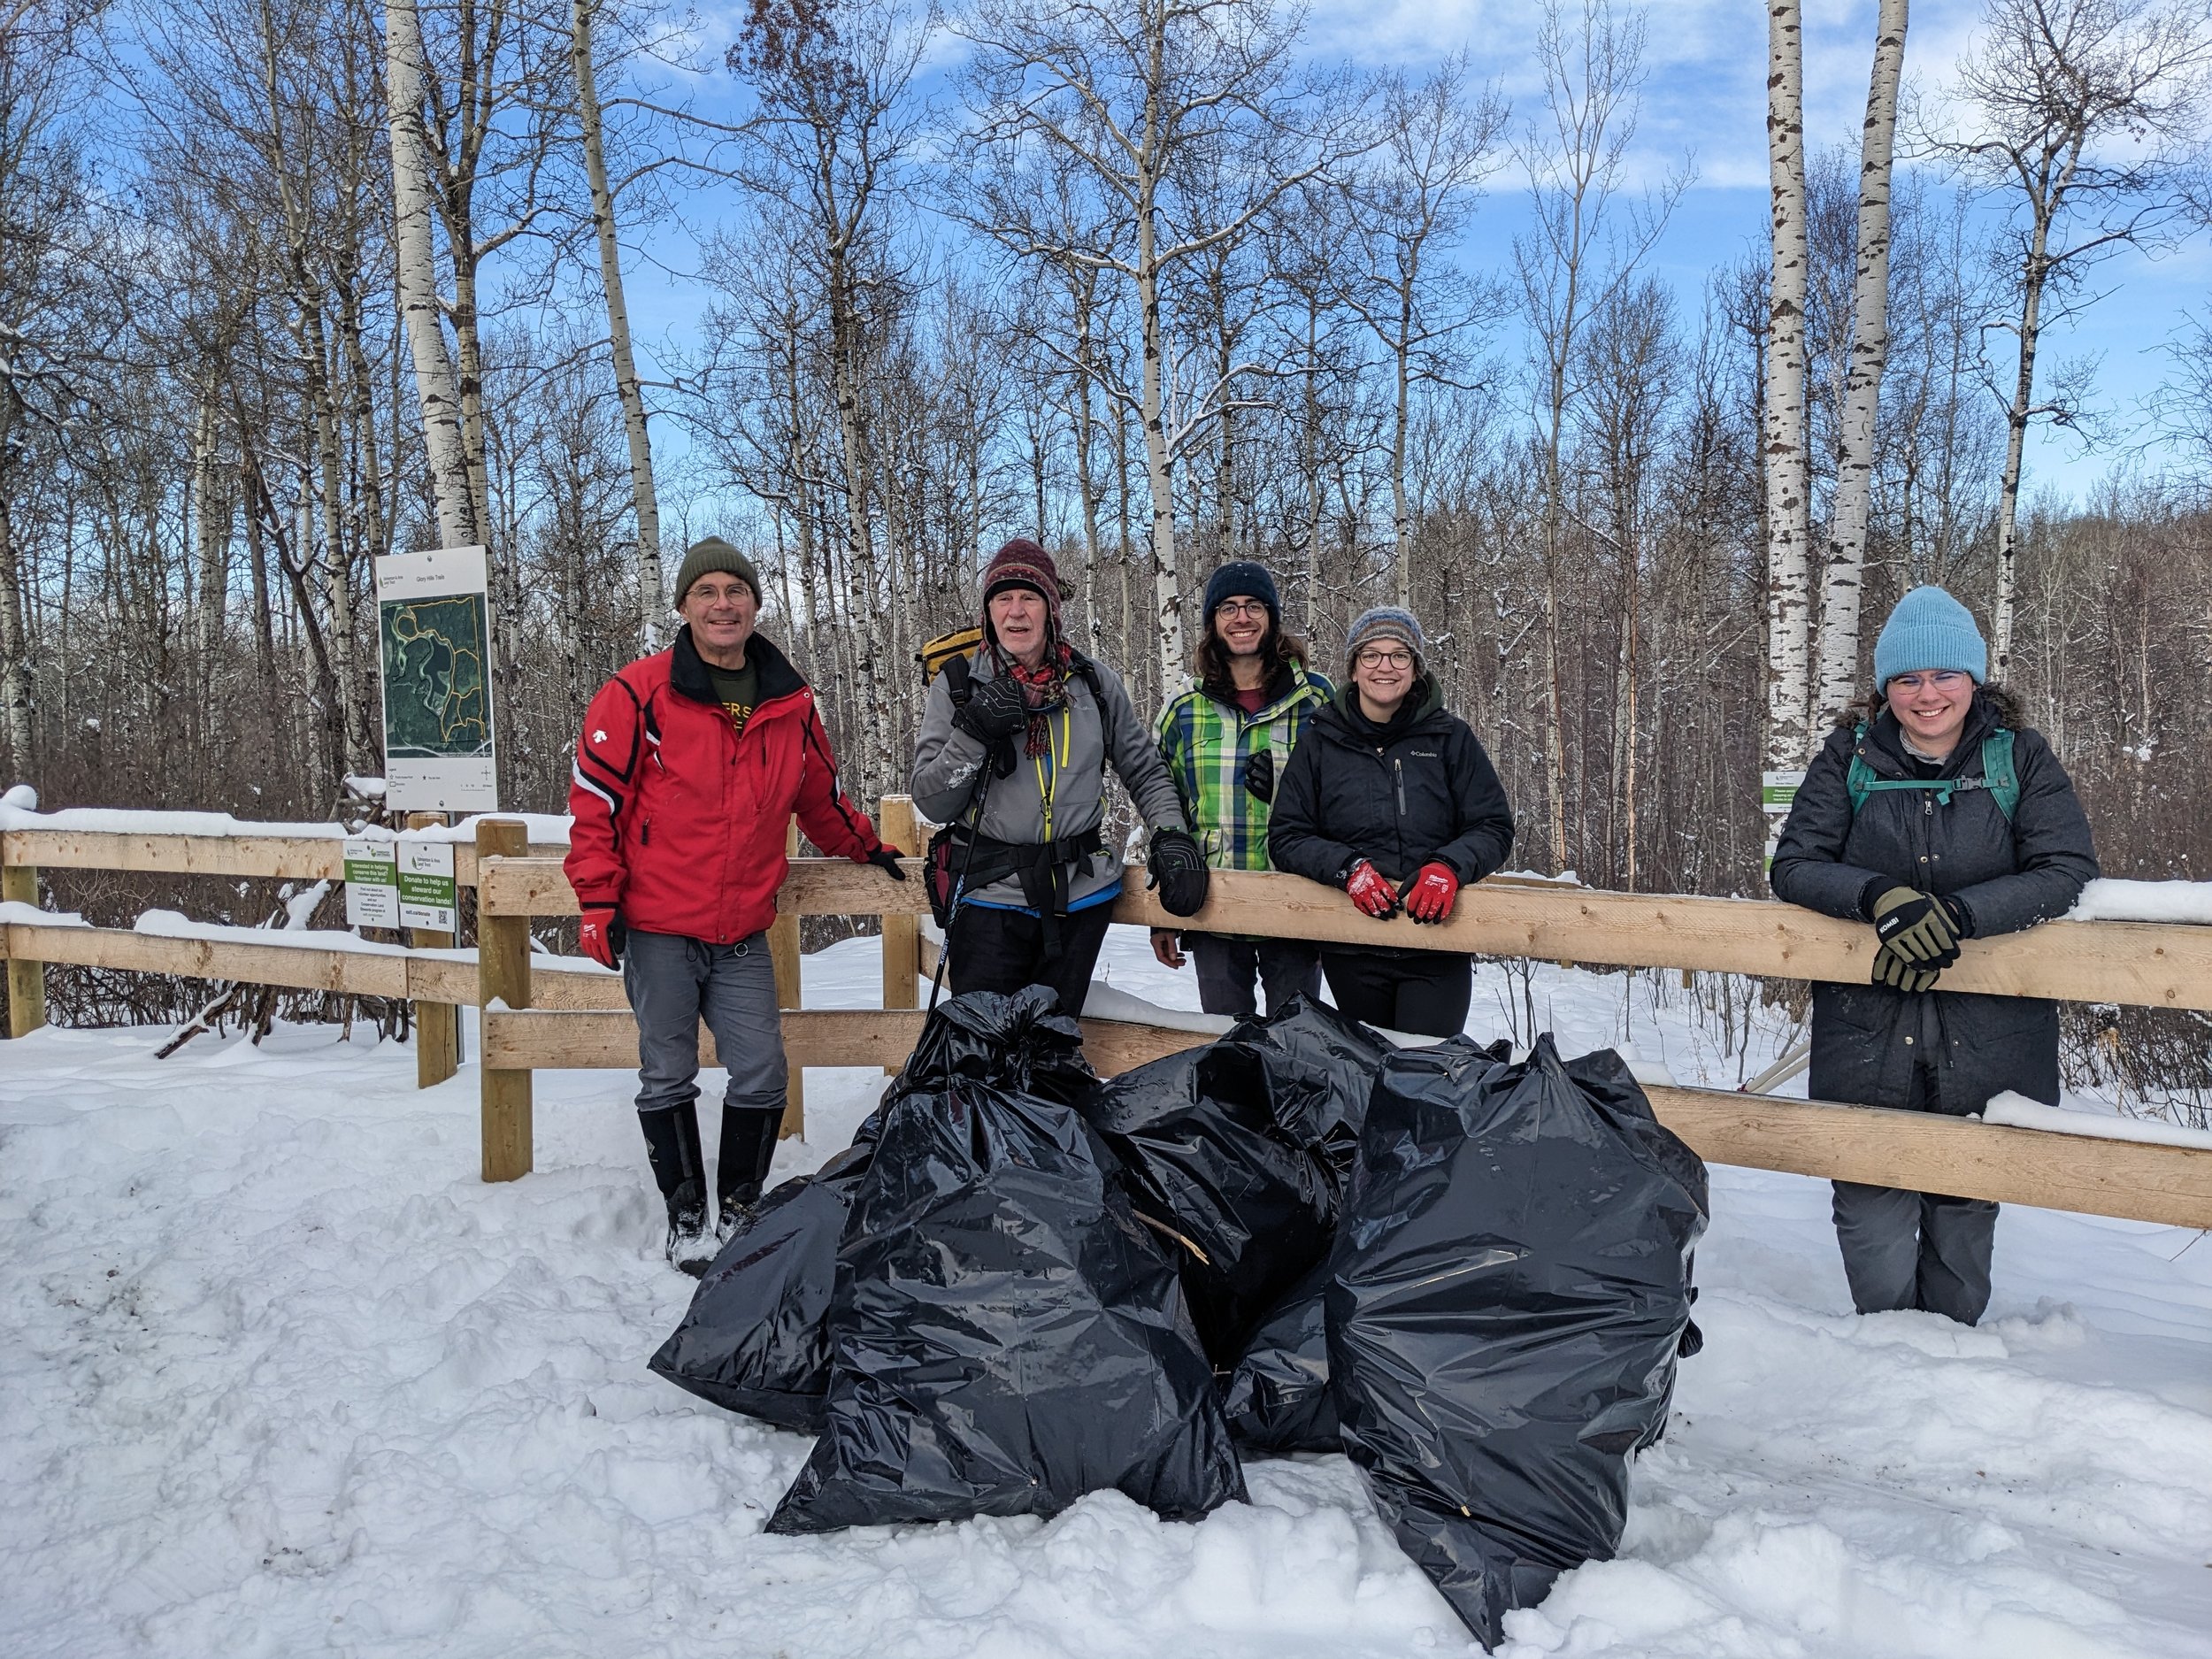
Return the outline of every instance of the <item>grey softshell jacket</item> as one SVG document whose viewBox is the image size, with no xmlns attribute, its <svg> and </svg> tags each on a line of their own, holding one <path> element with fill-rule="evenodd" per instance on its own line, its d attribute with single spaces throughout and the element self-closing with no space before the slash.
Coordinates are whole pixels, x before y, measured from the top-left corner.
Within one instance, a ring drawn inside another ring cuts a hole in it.
<svg viewBox="0 0 2212 1659">
<path fill-rule="evenodd" d="M 1065 726 L 1057 711 L 1048 719 L 1055 756 L 1049 762 L 1028 757 L 1020 733 L 1013 738 L 1015 765 L 1010 774 L 992 779 L 979 828 L 985 836 L 1019 845 L 1045 841 L 1045 796 L 1051 792 L 1053 838 L 1071 839 L 1102 823 L 1106 764 L 1112 764 L 1148 827 L 1187 827 L 1181 804 L 1149 727 L 1138 718 L 1121 680 L 1109 666 L 1093 660 L 1103 704 L 1081 672 L 1071 672 L 1065 683 Z M 929 686 L 910 787 L 918 810 L 933 822 L 949 823 L 966 808 L 987 749 L 973 735 L 955 727 L 949 678 L 941 673 Z M 1120 850 L 1109 846 L 1072 871 L 1067 893 L 1071 905 L 1121 881 Z M 1024 907 L 1018 877 L 1008 876 L 970 895 L 980 902 Z M 998 672 L 988 649 L 975 651 L 971 679 L 979 685 Z"/>
<path fill-rule="evenodd" d="M 2039 733 L 2016 728 L 2013 755 L 2022 792 L 2010 824 L 1993 795 L 1981 789 L 1953 794 L 1948 805 L 1937 804 L 1933 790 L 1876 791 L 1854 818 L 1847 781 L 1855 748 L 1881 779 L 1913 779 L 1893 717 L 1884 711 L 1859 740 L 1849 726 L 1832 733 L 1806 774 L 1779 840 L 1770 880 L 1778 897 L 1837 918 L 1864 921 L 1870 889 L 1894 883 L 1962 902 L 1978 939 L 2016 932 L 2064 914 L 2098 870 L 2085 813 L 2062 764 Z M 1979 1112 L 1993 1095 L 2008 1089 L 2051 1104 L 2059 1100 L 2057 1009 L 2048 1000 L 1936 991 L 1915 996 L 1879 985 L 1820 982 L 1814 987 L 1810 1092 L 1816 1098 L 1900 1108 L 1908 1106 L 1915 1064 L 1932 1070 L 1934 1109 L 1955 1116 Z M 1998 724 L 1993 710 L 1978 695 L 1942 776 L 1982 777 L 1982 741 Z"/>
</svg>

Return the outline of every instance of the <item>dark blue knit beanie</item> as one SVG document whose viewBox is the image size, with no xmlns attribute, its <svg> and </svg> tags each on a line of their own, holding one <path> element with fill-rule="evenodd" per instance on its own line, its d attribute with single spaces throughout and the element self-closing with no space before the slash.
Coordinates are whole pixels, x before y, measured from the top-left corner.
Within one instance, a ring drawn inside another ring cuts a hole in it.
<svg viewBox="0 0 2212 1659">
<path fill-rule="evenodd" d="M 1254 561 L 1233 561 L 1219 566 L 1208 580 L 1204 598 L 1204 613 L 1210 620 L 1224 601 L 1244 595 L 1259 600 L 1266 606 L 1271 623 L 1280 626 L 1280 601 L 1274 580 L 1264 565 Z"/>
</svg>

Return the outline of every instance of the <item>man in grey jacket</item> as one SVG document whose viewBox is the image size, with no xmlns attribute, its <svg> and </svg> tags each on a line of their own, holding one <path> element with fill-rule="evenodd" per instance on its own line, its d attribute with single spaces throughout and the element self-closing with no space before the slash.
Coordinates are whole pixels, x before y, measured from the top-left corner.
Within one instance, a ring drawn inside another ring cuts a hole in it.
<svg viewBox="0 0 2212 1659">
<path fill-rule="evenodd" d="M 918 741 L 910 791 L 923 814 L 956 827 L 951 873 L 964 879 L 947 947 L 952 990 L 1011 991 L 1034 982 L 1054 988 L 1066 1011 L 1079 1014 L 1121 883 L 1121 857 L 1103 840 L 1105 766 L 1113 765 L 1152 833 L 1148 864 L 1164 908 L 1178 915 L 1194 914 L 1204 902 L 1208 871 L 1158 749 L 1113 670 L 1075 653 L 1060 632 L 1061 586 L 1052 557 L 1033 541 L 1017 538 L 1002 548 L 984 571 L 983 641 L 964 671 L 942 672 L 932 682 Z"/>
</svg>

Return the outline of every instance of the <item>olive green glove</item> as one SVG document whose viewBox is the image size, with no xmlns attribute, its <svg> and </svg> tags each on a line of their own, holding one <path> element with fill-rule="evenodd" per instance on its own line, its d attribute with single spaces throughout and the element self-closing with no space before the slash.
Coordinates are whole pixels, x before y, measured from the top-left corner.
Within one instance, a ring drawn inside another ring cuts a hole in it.
<svg viewBox="0 0 2212 1659">
<path fill-rule="evenodd" d="M 1960 926 L 1950 908 L 1940 899 L 1901 885 L 1887 887 L 1876 899 L 1872 907 L 1873 919 L 1882 950 L 1892 954 L 1908 966 L 1941 970 L 1955 964 L 1960 957 Z"/>
<path fill-rule="evenodd" d="M 1907 963 L 1886 945 L 1878 950 L 1872 967 L 1872 982 L 1914 995 L 1933 989 L 1939 977 L 1939 970 L 1932 967 L 1917 967 Z"/>
</svg>

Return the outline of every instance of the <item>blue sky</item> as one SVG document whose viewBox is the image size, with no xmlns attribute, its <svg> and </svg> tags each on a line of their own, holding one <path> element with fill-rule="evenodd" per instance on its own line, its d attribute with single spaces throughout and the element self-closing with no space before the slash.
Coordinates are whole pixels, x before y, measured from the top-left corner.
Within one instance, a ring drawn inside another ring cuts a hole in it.
<svg viewBox="0 0 2212 1659">
<path fill-rule="evenodd" d="M 1637 170 L 1655 180 L 1688 155 L 1697 172 L 1653 257 L 1652 269 L 1678 289 L 1685 316 L 1694 317 L 1708 272 L 1760 245 L 1768 208 L 1764 125 L 1765 12 L 1756 0 L 1658 0 L 1647 8 L 1647 76 L 1634 152 Z M 2167 373 L 2159 349 L 2212 299 L 2212 248 L 2201 238 L 2157 260 L 2125 252 L 2101 272 L 2101 286 L 2113 291 L 2077 321 L 2046 335 L 2046 366 L 2089 352 L 2101 355 L 2098 387 L 2116 442 L 2085 455 L 2070 436 L 2039 430 L 2030 441 L 2028 488 L 2081 495 L 2142 437 L 2140 403 Z M 1532 50 L 1540 7 L 1532 0 L 1324 0 L 1311 7 L 1306 40 L 1314 58 L 1418 72 L 1464 45 L 1479 78 L 1496 81 L 1522 112 L 1534 113 L 1542 88 Z M 1805 0 L 1808 148 L 1857 143 L 1876 19 L 1873 0 Z M 1937 97 L 1975 36 L 1980 0 L 1915 0 L 1907 50 L 1907 78 Z M 1521 182 L 1509 167 L 1494 180 L 1461 254 L 1469 267 L 1500 269 L 1525 211 Z M 695 289 L 640 269 L 635 275 L 641 334 L 687 334 L 702 297 Z M 661 236 L 652 250 L 673 265 L 687 265 L 692 255 L 679 237 Z M 726 81 L 714 76 L 696 89 L 703 111 L 726 104 Z M 723 211 L 713 193 L 695 194 L 686 211 L 696 223 Z M 724 27 L 710 11 L 706 26 L 710 37 Z"/>
</svg>

